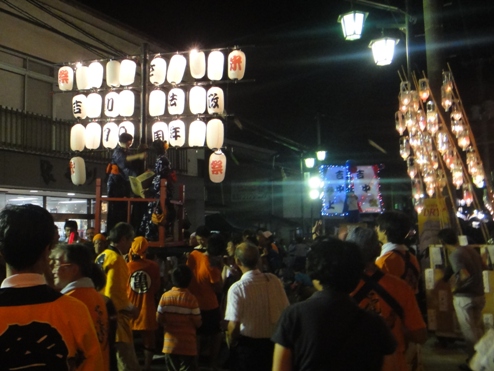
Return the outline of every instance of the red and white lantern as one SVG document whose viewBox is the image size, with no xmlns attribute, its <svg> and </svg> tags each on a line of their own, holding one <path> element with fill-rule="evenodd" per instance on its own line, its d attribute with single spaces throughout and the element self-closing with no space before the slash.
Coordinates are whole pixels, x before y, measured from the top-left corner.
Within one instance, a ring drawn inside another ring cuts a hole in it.
<svg viewBox="0 0 494 371">
<path fill-rule="evenodd" d="M 75 118 L 85 119 L 87 116 L 87 97 L 83 94 L 78 94 L 72 98 L 72 112 Z"/>
<path fill-rule="evenodd" d="M 246 62 L 245 53 L 240 50 L 234 50 L 229 54 L 228 59 L 228 75 L 229 79 L 234 80 L 241 80 L 244 76 L 245 72 Z"/>
<path fill-rule="evenodd" d="M 224 93 L 222 89 L 218 87 L 212 87 L 208 90 L 207 95 L 207 105 L 208 113 L 211 114 L 217 113 L 218 114 L 223 114 L 224 110 Z"/>
<path fill-rule="evenodd" d="M 91 88 L 100 88 L 102 84 L 104 71 L 103 67 L 100 62 L 95 61 L 90 64 L 88 68 L 89 78 L 89 84 Z"/>
<path fill-rule="evenodd" d="M 71 179 L 73 184 L 76 185 L 83 185 L 86 181 L 86 173 L 85 162 L 83 158 L 81 157 L 73 157 L 70 161 L 69 165 L 71 174 Z"/>
<path fill-rule="evenodd" d="M 212 150 L 220 149 L 223 147 L 224 137 L 224 126 L 221 120 L 217 119 L 212 119 L 207 123 L 206 140 L 207 146 Z"/>
<path fill-rule="evenodd" d="M 97 118 L 101 116 L 102 106 L 102 98 L 100 94 L 96 93 L 92 93 L 88 95 L 87 100 L 87 116 L 90 118 Z"/>
<path fill-rule="evenodd" d="M 119 93 L 113 91 L 107 94 L 106 93 L 104 104 L 104 112 L 105 116 L 114 118 L 118 116 L 119 114 Z"/>
<path fill-rule="evenodd" d="M 70 147 L 72 151 L 82 151 L 84 150 L 85 142 L 85 127 L 81 124 L 79 123 L 74 125 L 71 129 L 70 138 Z"/>
<path fill-rule="evenodd" d="M 182 80 L 184 75 L 186 64 L 186 58 L 182 55 L 177 54 L 172 56 L 167 73 L 167 79 L 168 83 L 173 84 L 179 84 Z"/>
<path fill-rule="evenodd" d="M 169 142 L 171 146 L 178 147 L 182 147 L 185 143 L 186 134 L 185 131 L 185 125 L 183 121 L 181 120 L 174 120 L 169 123 Z"/>
<path fill-rule="evenodd" d="M 119 129 L 117 125 L 113 122 L 109 122 L 104 125 L 102 132 L 102 140 L 104 148 L 113 149 L 117 146 L 119 137 Z"/>
<path fill-rule="evenodd" d="M 136 62 L 130 59 L 126 59 L 121 62 L 119 79 L 120 83 L 120 85 L 126 86 L 131 85 L 134 83 L 136 71 Z"/>
<path fill-rule="evenodd" d="M 224 54 L 220 51 L 213 51 L 208 55 L 207 73 L 208 79 L 213 81 L 217 81 L 221 80 L 223 76 L 224 64 Z"/>
<path fill-rule="evenodd" d="M 192 114 L 201 114 L 205 112 L 206 108 L 206 91 L 203 87 L 199 86 L 194 86 L 189 93 L 189 108 Z"/>
<path fill-rule="evenodd" d="M 165 111 L 166 101 L 166 93 L 161 90 L 157 89 L 152 91 L 149 96 L 149 115 L 153 117 L 161 116 L 163 115 Z"/>
<path fill-rule="evenodd" d="M 152 130 L 152 135 L 153 141 L 160 140 L 169 142 L 169 136 L 168 125 L 164 122 L 160 121 L 153 123 Z"/>
<path fill-rule="evenodd" d="M 85 135 L 85 144 L 86 148 L 91 150 L 99 148 L 101 141 L 101 126 L 96 122 L 91 122 L 86 126 Z"/>
<path fill-rule="evenodd" d="M 209 162 L 209 174 L 210 180 L 214 183 L 220 183 L 224 180 L 226 171 L 226 157 L 221 150 L 217 150 L 219 151 L 214 152 L 210 155 Z"/>
<path fill-rule="evenodd" d="M 185 94 L 183 90 L 179 88 L 174 88 L 169 91 L 167 100 L 168 112 L 171 115 L 179 115 L 183 114 L 185 105 Z"/>
<path fill-rule="evenodd" d="M 125 117 L 129 117 L 133 115 L 134 114 L 135 100 L 135 96 L 133 91 L 129 89 L 124 89 L 126 90 L 122 90 L 119 94 L 119 112 L 120 116 Z"/>
<path fill-rule="evenodd" d="M 120 62 L 115 60 L 110 60 L 106 65 L 106 82 L 109 87 L 119 87 L 120 85 L 120 70 L 121 66 Z"/>
<path fill-rule="evenodd" d="M 73 89 L 74 77 L 74 72 L 72 68 L 68 66 L 64 66 L 59 69 L 58 74 L 58 85 L 60 90 L 65 91 L 70 91 Z"/>
<path fill-rule="evenodd" d="M 204 52 L 193 49 L 189 54 L 189 63 L 191 76 L 195 79 L 200 79 L 204 77 L 206 70 L 206 63 L 205 56 Z"/>
<path fill-rule="evenodd" d="M 157 85 L 161 85 L 164 83 L 166 76 L 167 69 L 167 65 L 166 61 L 162 58 L 161 57 L 157 57 L 152 60 L 150 64 L 149 79 L 152 84 Z"/>
<path fill-rule="evenodd" d="M 188 142 L 190 147 L 203 147 L 205 142 L 206 134 L 206 125 L 203 121 L 199 120 L 196 120 L 191 123 L 189 127 L 189 131 Z"/>
</svg>

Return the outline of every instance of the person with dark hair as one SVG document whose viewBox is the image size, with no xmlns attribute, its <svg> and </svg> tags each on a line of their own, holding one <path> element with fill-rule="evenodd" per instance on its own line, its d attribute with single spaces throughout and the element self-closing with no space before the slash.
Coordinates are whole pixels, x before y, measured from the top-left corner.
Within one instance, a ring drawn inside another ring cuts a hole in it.
<svg viewBox="0 0 494 371">
<path fill-rule="evenodd" d="M 375 264 L 375 260 L 380 252 L 380 247 L 376 232 L 371 228 L 357 227 L 350 231 L 347 237 L 347 241 L 352 241 L 358 245 L 365 265 L 360 282 L 351 295 L 359 306 L 364 309 L 379 314 L 385 321 L 394 336 L 397 343 L 397 348 L 394 354 L 385 358 L 383 371 L 408 371 L 405 355 L 408 341 L 421 344 L 427 340 L 427 330 L 413 291 L 409 285 L 401 279 L 390 274 L 382 272 Z"/>
<path fill-rule="evenodd" d="M 275 344 L 272 371 L 298 370 L 303 371 L 324 369 L 338 371 L 356 370 L 377 371 L 381 370 L 384 356 L 393 353 L 396 348 L 395 340 L 383 320 L 378 316 L 359 308 L 348 294 L 355 289 L 361 277 L 363 266 L 359 249 L 355 244 L 328 237 L 313 245 L 307 257 L 307 271 L 318 291 L 305 301 L 291 305 L 282 314 L 272 339 Z"/>
<path fill-rule="evenodd" d="M 220 323 L 222 319 L 218 297 L 221 295 L 223 283 L 221 276 L 222 267 L 221 264 L 221 259 L 226 249 L 226 241 L 220 234 L 213 234 L 209 239 L 205 253 L 195 249 L 189 254 L 186 265 L 191 269 L 193 276 L 189 288 L 190 292 L 196 297 L 201 310 L 202 324 L 197 332 L 199 339 L 199 353 L 207 347 L 210 349 L 208 362 L 210 367 L 215 367 L 221 344 L 221 332 Z"/>
<path fill-rule="evenodd" d="M 78 225 L 76 221 L 67 219 L 65 222 L 64 227 L 65 238 L 64 242 L 69 243 L 87 243 L 88 241 L 84 239 L 81 238 L 78 232 Z"/>
<path fill-rule="evenodd" d="M 131 320 L 131 326 L 133 331 L 140 333 L 142 340 L 144 351 L 144 370 L 150 370 L 155 348 L 155 333 L 158 328 L 156 320 L 156 306 L 155 297 L 160 290 L 161 284 L 160 270 L 158 265 L 155 261 L 146 258 L 146 254 L 148 247 L 148 242 L 144 237 L 140 236 L 134 239 L 129 254 L 129 260 L 127 264 L 129 271 L 130 278 L 128 282 L 127 295 L 134 306 L 138 308 L 139 314 L 137 318 Z"/>
<path fill-rule="evenodd" d="M 205 252 L 208 244 L 208 240 L 211 235 L 211 231 L 208 227 L 204 225 L 201 225 L 197 227 L 195 234 L 198 245 L 194 247 L 194 250 L 199 250 L 197 251 Z"/>
<path fill-rule="evenodd" d="M 86 246 L 82 244 L 61 244 L 52 250 L 50 256 L 51 264 L 55 287 L 63 294 L 71 296 L 83 302 L 87 307 L 92 318 L 93 322 L 104 359 L 104 370 L 110 370 L 110 344 L 114 344 L 114 339 L 109 339 L 109 330 L 110 324 L 106 307 L 106 302 L 103 296 L 95 289 L 95 285 L 101 287 L 105 285 L 106 281 L 106 276 L 99 266 L 92 259 L 92 255 Z"/>
<path fill-rule="evenodd" d="M 39 206 L 29 204 L 7 207 L 0 212 L 0 254 L 4 257 L 7 267 L 7 277 L 2 283 L 0 290 L 0 363 L 2 369 L 31 369 L 41 365 L 50 370 L 63 370 L 74 369 L 86 371 L 103 370 L 103 359 L 94 327 L 87 307 L 77 299 L 63 295 L 47 285 L 43 274 L 49 270 L 49 258 L 55 235 L 54 220 L 47 210 Z"/>
<path fill-rule="evenodd" d="M 164 293 L 160 300 L 156 315 L 158 323 L 164 326 L 165 331 L 164 336 L 163 352 L 165 355 L 166 366 L 168 370 L 173 370 L 194 371 L 198 370 L 197 358 L 198 352 L 196 341 L 196 329 L 201 326 L 201 314 L 197 300 L 190 292 L 187 288 L 191 281 L 193 274 L 189 267 L 185 265 L 178 265 L 171 273 L 172 289 Z"/>
<path fill-rule="evenodd" d="M 134 239 L 134 230 L 130 224 L 121 222 L 116 225 L 110 232 L 108 237 L 109 245 L 96 259 L 96 263 L 100 265 L 107 276 L 107 283 L 101 292 L 112 300 L 117 312 L 117 329 L 115 346 L 118 366 L 119 371 L 126 370 L 132 371 L 140 369 L 133 342 L 133 337 L 130 324 L 130 320 L 137 317 L 139 313 L 137 308 L 132 304 L 127 296 L 127 283 L 129 279 L 129 272 L 125 261 L 123 255 L 127 254 Z"/>
<path fill-rule="evenodd" d="M 258 246 L 243 242 L 235 249 L 235 260 L 242 273 L 240 280 L 235 283 L 229 288 L 225 318 L 228 323 L 227 339 L 232 353 L 232 369 L 237 371 L 250 370 L 271 371 L 274 344 L 270 340 L 278 320 L 282 312 L 289 304 L 283 285 L 278 277 L 270 273 L 262 273 L 257 268 L 260 257 Z"/>
<path fill-rule="evenodd" d="M 176 217 L 176 211 L 171 201 L 173 194 L 173 184 L 176 180 L 176 176 L 171 167 L 171 164 L 166 154 L 168 147 L 167 141 L 155 140 L 152 144 L 152 148 L 156 154 L 156 158 L 154 168 L 154 175 L 151 186 L 148 192 L 148 197 L 155 198 L 158 200 L 148 203 L 147 210 L 142 219 L 139 229 L 139 234 L 143 235 L 148 241 L 156 241 L 159 237 L 157 225 L 153 223 L 152 218 L 153 211 L 159 214 L 166 213 L 166 222 L 168 230 L 171 230 L 171 226 Z M 165 205 L 161 205 L 159 200 L 160 196 L 160 185 L 162 178 L 167 180 Z"/>
<path fill-rule="evenodd" d="M 133 136 L 125 132 L 119 135 L 119 143 L 113 152 L 111 162 L 107 171 L 109 175 L 107 183 L 107 191 L 108 197 L 130 197 L 131 191 L 129 176 L 135 176 L 137 175 L 132 165 L 132 161 L 137 160 L 141 160 L 147 157 L 147 153 L 144 152 L 133 155 L 129 155 L 129 149 L 132 144 Z M 125 202 L 115 202 L 108 203 L 107 231 L 111 230 L 118 222 L 124 222 L 127 218 L 127 206 Z"/>
<path fill-rule="evenodd" d="M 482 261 L 480 256 L 473 248 L 460 245 L 457 233 L 452 228 L 446 228 L 439 231 L 438 238 L 448 252 L 450 265 L 446 269 L 443 281 L 446 282 L 450 281 L 453 289 L 453 303 L 460 328 L 466 342 L 466 349 L 469 359 L 475 353 L 474 346 L 480 339 L 483 335 L 482 324 L 482 311 L 486 302 L 484 294 L 484 289 L 482 271 Z"/>
<path fill-rule="evenodd" d="M 380 256 L 376 260 L 376 265 L 385 272 L 399 277 L 404 280 L 411 286 L 415 293 L 418 293 L 418 289 L 420 274 L 420 267 L 417 259 L 415 255 L 411 253 L 405 243 L 406 239 L 410 232 L 411 228 L 411 222 L 407 215 L 398 211 L 386 211 L 379 216 L 376 221 L 376 230 L 379 240 L 382 245 Z"/>
</svg>

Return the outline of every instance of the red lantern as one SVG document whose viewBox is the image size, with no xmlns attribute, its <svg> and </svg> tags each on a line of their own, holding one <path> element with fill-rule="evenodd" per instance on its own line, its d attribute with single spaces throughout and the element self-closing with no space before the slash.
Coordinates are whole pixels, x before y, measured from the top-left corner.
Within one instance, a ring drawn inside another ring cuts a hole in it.
<svg viewBox="0 0 494 371">
<path fill-rule="evenodd" d="M 214 183 L 220 183 L 224 180 L 226 171 L 226 157 L 221 150 L 217 150 L 219 151 L 214 152 L 210 155 L 209 162 L 209 172 L 210 180 Z"/>
<path fill-rule="evenodd" d="M 232 80 L 240 80 L 244 77 L 245 69 L 246 64 L 245 53 L 240 50 L 234 50 L 229 54 L 228 59 L 228 77 Z"/>
</svg>

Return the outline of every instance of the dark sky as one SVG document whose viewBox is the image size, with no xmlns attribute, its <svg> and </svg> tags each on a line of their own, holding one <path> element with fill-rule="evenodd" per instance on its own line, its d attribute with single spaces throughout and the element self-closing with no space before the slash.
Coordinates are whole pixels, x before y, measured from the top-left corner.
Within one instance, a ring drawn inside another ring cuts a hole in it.
<svg viewBox="0 0 494 371">
<path fill-rule="evenodd" d="M 369 11 L 363 39 L 351 42 L 343 41 L 338 15 L 350 10 L 351 3 L 341 0 L 308 0 L 220 1 L 190 0 L 173 1 L 125 0 L 83 0 L 84 4 L 104 13 L 183 51 L 192 47 L 209 48 L 242 45 L 247 58 L 246 78 L 254 81 L 230 86 L 226 109 L 246 125 L 259 126 L 309 147 L 317 144 L 316 116 L 320 116 L 321 143 L 326 147 L 335 163 L 342 163 L 346 159 L 355 159 L 363 164 L 383 162 L 404 169 L 398 151 L 398 134 L 394 128 L 394 113 L 397 109 L 397 97 L 400 81 L 397 71 L 406 65 L 403 34 L 396 30 L 386 30 L 387 35 L 401 38 L 393 64 L 385 67 L 375 66 L 368 45 L 371 39 L 379 37 L 381 32 L 375 24 L 403 23 L 401 16 L 392 13 L 354 4 L 354 8 Z M 468 99 L 487 98 L 493 82 L 492 73 L 488 72 L 493 63 L 493 0 L 445 0 L 443 19 L 445 38 L 445 54 L 453 69 L 460 91 L 464 90 Z M 412 13 L 417 19 L 416 24 L 411 26 L 411 58 L 413 70 L 419 74 L 426 70 L 422 0 L 410 0 Z M 404 0 L 381 0 L 379 2 L 404 8 Z M 368 144 L 369 138 L 388 151 L 386 155 Z M 226 128 L 232 136 L 238 136 L 238 129 L 233 123 Z M 480 70 L 485 80 L 481 88 L 475 82 Z M 476 68 L 480 56 L 484 64 L 483 69 Z"/>
</svg>

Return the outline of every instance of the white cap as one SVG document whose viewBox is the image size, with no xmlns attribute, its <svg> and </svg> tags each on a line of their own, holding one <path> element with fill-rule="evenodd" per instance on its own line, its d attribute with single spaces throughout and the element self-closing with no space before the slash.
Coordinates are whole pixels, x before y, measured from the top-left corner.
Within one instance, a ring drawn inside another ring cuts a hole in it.
<svg viewBox="0 0 494 371">
<path fill-rule="evenodd" d="M 265 231 L 262 233 L 265 238 L 268 238 L 272 236 L 273 234 L 273 233 L 269 231 Z"/>
</svg>

